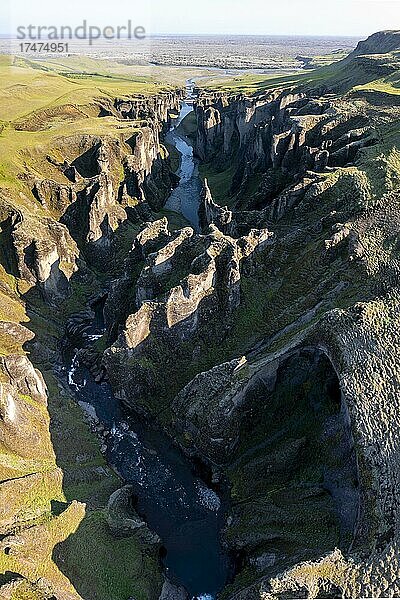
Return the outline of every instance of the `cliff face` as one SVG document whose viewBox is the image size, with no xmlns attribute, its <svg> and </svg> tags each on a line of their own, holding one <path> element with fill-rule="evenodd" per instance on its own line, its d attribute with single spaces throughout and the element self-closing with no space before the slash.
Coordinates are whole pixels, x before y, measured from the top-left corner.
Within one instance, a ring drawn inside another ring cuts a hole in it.
<svg viewBox="0 0 400 600">
<path fill-rule="evenodd" d="M 110 136 L 87 133 L 57 136 L 50 145 L 27 151 L 28 162 L 20 175 L 20 190 L 3 186 L 0 193 L 1 230 L 0 235 L 0 354 L 0 491 L 1 503 L 0 594 L 2 598 L 34 598 L 40 600 L 76 600 L 89 597 L 93 583 L 91 576 L 85 579 L 85 568 L 76 573 L 76 564 L 87 543 L 97 545 L 96 554 L 84 559 L 98 574 L 95 586 L 100 598 L 119 597 L 126 578 L 133 593 L 142 593 L 154 599 L 161 592 L 162 579 L 157 557 L 158 538 L 136 536 L 136 530 L 125 531 L 123 542 L 106 523 L 107 500 L 121 483 L 106 464 L 96 440 L 60 374 L 60 339 L 67 319 L 101 288 L 90 266 L 105 270 L 123 242 L 131 236 L 138 222 L 152 215 L 151 207 L 160 209 L 176 180 L 169 167 L 168 155 L 160 145 L 160 133 L 169 119 L 169 111 L 177 108 L 179 93 L 131 100 L 128 112 L 117 99 L 112 110 L 119 115 L 118 127 Z M 115 572 L 122 583 L 112 584 L 102 553 L 117 553 L 125 551 Z M 31 361 L 40 368 L 51 386 L 49 398 L 44 378 Z M 30 331 L 20 323 L 28 320 L 27 311 L 31 319 Z M 40 168 L 31 169 L 32 158 Z M 139 570 L 134 578 L 129 569 Z M 37 177 L 41 169 L 46 177 Z M 24 350 L 29 345 L 30 357 Z"/>
<path fill-rule="evenodd" d="M 71 183 L 61 183 L 51 180 L 35 180 L 34 185 L 34 192 L 42 206 L 52 211 L 68 229 L 90 264 L 100 259 L 104 261 L 110 260 L 115 251 L 115 233 L 121 224 L 128 219 L 139 222 L 144 218 L 151 216 L 151 209 L 160 210 L 177 180 L 168 166 L 168 159 L 160 145 L 159 134 L 160 124 L 157 120 L 149 125 L 133 130 L 133 135 L 124 140 L 110 137 L 102 138 L 91 136 L 64 140 L 60 151 L 71 156 L 71 146 L 80 153 L 71 160 L 66 158 L 56 166 Z"/>
<path fill-rule="evenodd" d="M 274 245 L 267 247 L 241 282 L 241 304 L 237 312 L 234 344 L 239 353 L 196 375 L 176 396 L 172 404 L 173 420 L 189 448 L 225 470 L 233 486 L 233 505 L 224 535 L 227 546 L 245 554 L 245 565 L 231 589 L 231 597 L 252 598 L 253 594 L 270 599 L 289 595 L 361 597 L 398 594 L 398 535 L 392 511 L 397 512 L 397 477 L 392 470 L 397 456 L 396 423 L 390 415 L 399 389 L 397 315 L 399 275 L 398 256 L 389 249 L 400 231 L 398 184 L 398 170 L 390 160 L 399 151 L 384 140 L 398 126 L 399 110 L 384 93 L 368 102 L 368 96 L 336 97 L 316 90 L 274 91 L 249 97 L 201 97 L 196 109 L 199 128 L 197 151 L 206 164 L 209 186 L 205 186 L 200 209 L 201 224 L 205 228 L 214 223 L 233 238 L 255 227 L 268 227 L 274 232 Z M 348 60 L 358 69 L 361 55 L 377 53 L 377 39 L 390 51 L 399 46 L 396 35 L 381 34 L 362 44 Z M 213 198 L 213 180 L 228 174 L 233 162 L 232 184 L 223 197 L 229 206 L 219 206 Z M 336 539 L 327 525 L 336 513 L 340 534 Z M 307 530 L 309 520 L 322 524 Z M 241 321 L 251 314 L 252 327 Z M 301 415 L 307 414 L 308 423 L 301 423 Z M 254 336 L 254 327 L 265 333 Z M 390 56 L 378 59 L 389 64 Z M 375 62 L 371 78 L 379 68 Z"/>
<path fill-rule="evenodd" d="M 359 150 L 376 143 L 377 135 L 373 125 L 363 111 L 357 111 L 355 106 L 323 97 L 311 97 L 304 94 L 276 90 L 251 98 L 240 97 L 218 98 L 202 97 L 196 106 L 198 129 L 196 150 L 201 159 L 209 163 L 216 164 L 220 172 L 233 163 L 236 169 L 231 177 L 230 197 L 236 208 L 250 210 L 270 205 L 267 217 L 279 218 L 286 208 L 279 205 L 298 202 L 299 191 L 297 186 L 308 172 L 319 173 L 329 168 L 343 167 L 352 162 Z M 279 196 L 289 188 L 290 183 L 293 187 L 292 199 Z"/>
<path fill-rule="evenodd" d="M 350 58 L 356 55 L 385 54 L 397 50 L 400 45 L 400 32 L 395 30 L 384 31 L 378 32 L 370 36 L 365 40 L 359 42 L 355 50 L 350 54 Z"/>
<path fill-rule="evenodd" d="M 274 91 L 251 96 L 202 97 L 196 108 L 198 123 L 197 151 L 210 177 L 203 191 L 199 213 L 203 236 L 184 229 L 171 235 L 165 222 L 154 223 L 143 229 L 128 260 L 126 272 L 107 301 L 107 322 L 115 340 L 102 359 L 113 387 L 126 406 L 161 422 L 184 448 L 211 466 L 214 482 L 224 473 L 232 487 L 232 505 L 223 534 L 224 544 L 241 558 L 241 567 L 227 593 L 232 598 L 284 598 L 290 595 L 345 597 L 398 594 L 398 544 L 397 419 L 391 415 L 399 387 L 399 347 L 398 324 L 399 280 L 398 241 L 400 233 L 398 149 L 391 144 L 400 116 L 397 105 L 382 95 L 378 106 L 361 95 L 337 97 L 316 90 Z M 232 180 L 223 197 L 224 207 L 213 198 L 213 182 L 230 172 Z M 123 297 L 124 310 L 113 320 L 113 306 L 120 306 Z"/>
<path fill-rule="evenodd" d="M 126 405 L 141 412 L 146 410 L 153 399 L 158 399 L 151 410 L 158 406 L 162 397 L 171 398 L 171 390 L 165 389 L 163 378 L 167 361 L 171 382 L 176 381 L 184 363 L 190 363 L 192 359 L 208 341 L 223 340 L 232 324 L 232 315 L 240 303 L 240 280 L 243 262 L 250 262 L 258 250 L 273 242 L 273 237 L 268 230 L 251 231 L 248 236 L 235 240 L 224 235 L 213 225 L 207 236 L 196 235 L 191 228 L 186 228 L 169 235 L 164 222 L 154 222 L 142 231 L 127 265 L 143 255 L 144 265 L 137 278 L 132 279 L 128 288 L 133 297 L 130 303 L 137 308 L 127 319 L 122 333 L 104 356 L 108 376 L 118 395 Z M 116 314 L 109 300 L 106 314 Z M 118 306 L 122 299 L 114 294 L 112 300 Z M 123 286 L 122 295 L 126 293 L 127 286 Z M 127 273 L 123 280 L 130 279 Z M 114 323 L 110 323 L 111 328 L 115 329 Z M 173 281 L 180 281 L 174 286 Z"/>
<path fill-rule="evenodd" d="M 151 96 L 142 96 L 138 95 L 130 99 L 115 99 L 114 104 L 114 108 L 124 119 L 135 120 L 149 120 L 155 124 L 167 129 L 170 122 L 170 115 L 171 111 L 180 111 L 180 100 L 183 96 L 183 91 L 176 90 L 172 92 L 166 92 Z"/>
<path fill-rule="evenodd" d="M 47 390 L 42 375 L 37 371 L 24 353 L 12 353 L 1 358 L 0 365 L 1 382 L 0 415 L 1 463 L 0 474 L 1 482 L 0 487 L 1 509 L 0 519 L 1 547 L 1 569 L 3 573 L 18 573 L 20 578 L 1 588 L 1 594 L 23 593 L 40 594 L 42 598 L 56 597 L 62 600 L 78 600 L 80 597 L 67 578 L 57 568 L 52 555 L 54 546 L 72 535 L 85 515 L 84 505 L 74 502 L 58 516 L 52 516 L 52 501 L 65 501 L 62 487 L 63 473 L 57 466 L 49 430 L 49 415 L 47 411 Z M 20 325 L 3 322 L 1 335 L 3 348 L 7 337 L 13 337 L 13 343 L 22 344 L 33 337 L 32 333 Z"/>
<path fill-rule="evenodd" d="M 99 380 L 106 376 L 126 408 L 165 428 L 186 453 L 207 464 L 213 485 L 225 478 L 231 490 L 231 504 L 223 532 L 224 545 L 237 559 L 237 573 L 224 593 L 230 598 L 274 600 L 291 596 L 367 597 L 399 595 L 399 421 L 396 406 L 399 393 L 399 318 L 400 162 L 397 135 L 400 111 L 386 93 L 370 98 L 358 90 L 344 96 L 303 88 L 267 91 L 251 96 L 202 96 L 196 106 L 198 129 L 196 148 L 206 175 L 199 213 L 202 232 L 173 227 L 167 218 L 154 217 L 175 182 L 159 137 L 180 94 L 102 102 L 101 115 L 118 119 L 112 131 L 59 136 L 45 152 L 34 150 L 44 176 L 28 166 L 22 175 L 23 191 L 1 191 L 0 292 L 1 391 L 0 414 L 1 454 L 0 513 L 2 593 L 12 599 L 16 591 L 47 600 L 88 599 L 100 580 L 100 600 L 115 599 L 109 582 L 127 577 L 126 556 L 135 556 L 141 570 L 128 582 L 136 597 L 158 598 L 162 585 L 159 566 L 131 531 L 142 530 L 148 542 L 152 536 L 138 517 L 126 512 L 129 492 L 111 474 L 74 407 L 67 386 L 52 372 L 59 359 L 59 337 L 65 323 L 71 336 L 84 333 L 93 314 L 87 304 L 107 295 L 104 312 L 107 332 L 84 358 Z M 378 47 L 373 38 L 355 52 L 353 66 Z M 36 338 L 20 323 L 27 322 L 26 301 Z M 35 364 L 41 368 L 51 386 L 49 395 Z M 222 192 L 214 182 L 230 177 Z M 109 575 L 109 556 L 118 556 Z M 115 530 L 130 537 L 115 539 Z M 89 576 L 79 576 L 87 563 Z M 22 347 L 29 343 L 29 359 Z"/>
</svg>

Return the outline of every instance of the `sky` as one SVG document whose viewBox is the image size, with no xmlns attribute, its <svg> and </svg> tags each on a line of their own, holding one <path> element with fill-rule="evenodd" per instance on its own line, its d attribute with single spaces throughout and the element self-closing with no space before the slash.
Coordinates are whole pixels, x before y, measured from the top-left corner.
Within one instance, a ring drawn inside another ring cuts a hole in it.
<svg viewBox="0 0 400 600">
<path fill-rule="evenodd" d="M 2 0 L 2 10 L 0 16 L 0 33 L 15 34 L 17 26 L 38 25 L 61 25 L 78 26 L 85 18 L 91 24 L 101 27 L 123 25 L 129 18 L 135 26 L 144 26 L 148 34 L 253 34 L 276 35 L 338 35 L 364 37 L 381 29 L 400 29 L 400 0 L 139 0 L 68 0 L 64 3 L 53 0 Z"/>
</svg>

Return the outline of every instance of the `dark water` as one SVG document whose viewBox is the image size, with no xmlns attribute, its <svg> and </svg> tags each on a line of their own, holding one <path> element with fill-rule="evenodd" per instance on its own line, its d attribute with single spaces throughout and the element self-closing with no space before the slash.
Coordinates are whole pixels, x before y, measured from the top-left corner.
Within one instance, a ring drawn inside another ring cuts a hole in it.
<svg viewBox="0 0 400 600">
<path fill-rule="evenodd" d="M 167 575 L 171 581 L 183 585 L 191 596 L 211 600 L 227 581 L 229 570 L 229 560 L 222 550 L 219 537 L 224 518 L 224 509 L 217 494 L 206 486 L 194 472 L 193 466 L 173 444 L 163 432 L 150 428 L 137 417 L 128 416 L 122 409 L 107 383 L 97 384 L 87 369 L 78 363 L 75 353 L 70 352 L 68 379 L 78 401 L 93 420 L 102 424 L 108 433 L 105 437 L 107 461 L 120 475 L 123 480 L 133 486 L 137 502 L 137 511 L 145 518 L 151 529 L 161 537 L 167 555 L 163 559 Z M 195 225 L 200 191 L 192 147 L 172 129 L 170 139 L 183 151 L 181 184 L 174 191 L 170 202 Z M 98 305 L 91 329 L 85 333 L 79 343 L 80 347 L 90 347 L 103 332 L 102 306 Z M 184 102 L 180 119 L 191 109 Z"/>
<path fill-rule="evenodd" d="M 166 572 L 170 579 L 185 586 L 192 596 L 215 596 L 226 582 L 228 571 L 228 561 L 220 546 L 219 532 L 223 523 L 223 511 L 219 497 L 194 474 L 190 463 L 162 432 L 150 429 L 138 420 L 124 414 L 109 385 L 95 383 L 91 374 L 74 359 L 69 375 L 69 381 L 82 408 L 106 427 L 110 434 L 105 438 L 107 447 L 106 455 L 107 461 L 120 475 L 125 482 L 131 484 L 137 497 L 137 511 L 144 516 L 151 529 L 158 533 L 167 551 L 164 561 Z"/>
</svg>

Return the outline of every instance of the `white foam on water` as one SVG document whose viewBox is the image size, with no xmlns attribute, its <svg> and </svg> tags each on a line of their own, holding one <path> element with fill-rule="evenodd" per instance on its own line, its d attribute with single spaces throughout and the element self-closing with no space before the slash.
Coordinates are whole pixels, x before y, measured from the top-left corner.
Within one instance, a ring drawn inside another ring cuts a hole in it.
<svg viewBox="0 0 400 600">
<path fill-rule="evenodd" d="M 216 493 L 212 490 L 206 486 L 200 481 L 196 481 L 196 486 L 199 500 L 200 504 L 206 508 L 211 511 L 216 512 L 220 509 L 221 503 L 220 499 Z"/>
<path fill-rule="evenodd" d="M 99 420 L 95 409 L 92 405 L 86 402 L 82 401 L 78 401 L 79 406 L 84 410 L 84 411 L 92 420 L 97 422 Z"/>
<path fill-rule="evenodd" d="M 73 360 L 72 358 L 71 366 L 68 372 L 68 384 L 71 386 L 75 387 L 75 389 L 79 390 L 79 386 L 75 383 L 74 378 L 74 374 L 76 371 L 78 362 L 77 355 L 74 355 Z"/>
</svg>

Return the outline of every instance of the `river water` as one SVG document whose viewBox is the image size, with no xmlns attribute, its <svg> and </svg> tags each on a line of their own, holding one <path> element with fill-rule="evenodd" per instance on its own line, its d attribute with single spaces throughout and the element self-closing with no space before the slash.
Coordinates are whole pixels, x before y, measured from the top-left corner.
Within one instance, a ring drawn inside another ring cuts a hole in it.
<svg viewBox="0 0 400 600">
<path fill-rule="evenodd" d="M 181 163 L 177 174 L 180 178 L 179 184 L 172 192 L 164 207 L 184 215 L 197 232 L 199 226 L 198 211 L 200 196 L 202 188 L 202 182 L 199 175 L 198 166 L 198 161 L 194 156 L 193 147 L 190 141 L 179 126 L 185 117 L 194 110 L 190 102 L 193 98 L 192 85 L 189 81 L 187 88 L 188 92 L 187 96 L 188 102 L 183 102 L 179 117 L 172 124 L 170 130 L 165 137 L 166 142 L 176 147 L 181 154 Z"/>
<path fill-rule="evenodd" d="M 133 486 L 138 514 L 145 518 L 150 528 L 160 536 L 166 552 L 163 561 L 166 573 L 171 581 L 184 586 L 191 596 L 209 600 L 215 597 L 227 581 L 230 568 L 228 559 L 221 546 L 219 537 L 224 518 L 224 508 L 218 495 L 197 476 L 192 464 L 172 443 L 168 436 L 161 431 L 151 428 L 138 417 L 126 414 L 107 383 L 97 384 L 87 369 L 79 363 L 75 352 L 70 352 L 68 379 L 78 401 L 93 421 L 105 428 L 104 442 L 106 447 L 105 454 L 108 462 L 125 482 Z M 168 134 L 168 141 L 176 146 L 182 154 L 182 162 L 179 173 L 181 180 L 168 201 L 167 207 L 183 213 L 194 226 L 198 226 L 197 211 L 201 186 L 197 166 L 189 140 L 176 130 L 180 122 L 191 111 L 191 106 L 184 101 L 180 116 Z M 79 347 L 89 347 L 104 333 L 102 314 L 102 309 L 97 308 L 97 317 L 78 343 Z"/>
</svg>

